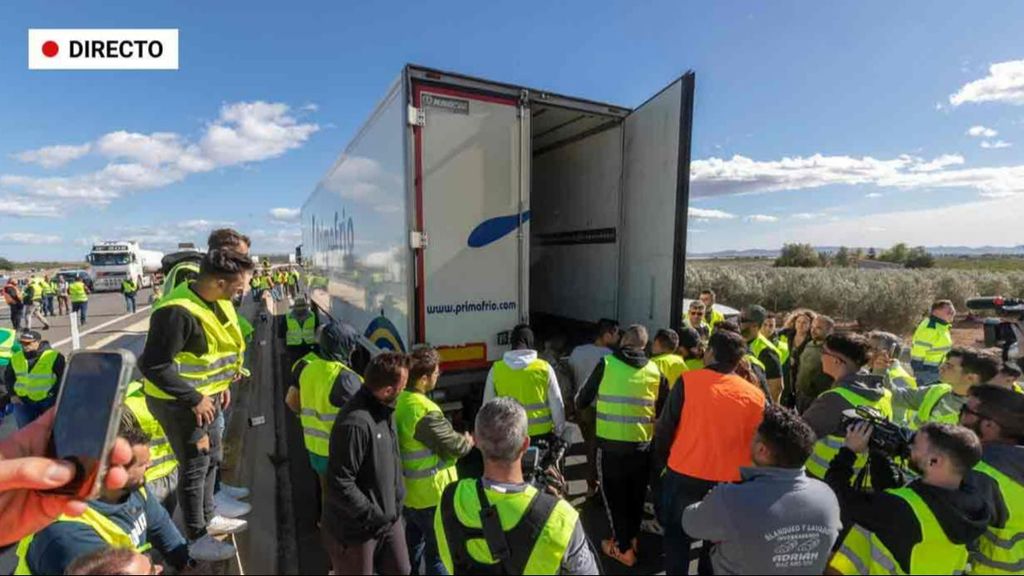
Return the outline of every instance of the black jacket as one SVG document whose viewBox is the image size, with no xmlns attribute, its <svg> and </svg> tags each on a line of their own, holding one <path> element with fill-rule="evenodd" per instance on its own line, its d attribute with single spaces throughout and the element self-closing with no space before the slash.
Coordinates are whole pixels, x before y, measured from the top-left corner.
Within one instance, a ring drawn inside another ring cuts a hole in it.
<svg viewBox="0 0 1024 576">
<path fill-rule="evenodd" d="M 886 477 L 874 463 L 880 459 L 872 458 L 871 474 L 874 492 L 859 491 L 850 486 L 856 455 L 844 446 L 830 464 L 825 480 L 838 497 L 843 517 L 844 529 L 849 529 L 854 523 L 875 534 L 890 551 L 905 573 L 910 573 L 910 557 L 913 547 L 921 541 L 922 535 L 917 518 L 906 500 L 882 491 L 893 487 L 893 476 Z M 916 479 L 907 486 L 920 496 L 935 515 L 938 522 L 949 539 L 958 544 L 970 545 L 986 531 L 991 515 L 990 507 L 971 482 L 964 482 L 959 490 L 949 490 L 926 484 Z"/>
<path fill-rule="evenodd" d="M 381 535 L 400 517 L 404 496 L 400 456 L 393 418 L 394 407 L 383 405 L 364 385 L 337 415 L 330 439 L 326 502 L 322 527 L 337 541 L 343 543 L 363 542 Z"/>
<path fill-rule="evenodd" d="M 583 410 L 594 404 L 597 398 L 601 381 L 604 375 L 605 362 L 601 360 L 595 367 L 587 381 L 578 393 L 575 401 L 576 409 Z M 641 443 L 617 441 L 598 438 L 597 443 L 600 448 L 607 451 L 622 453 L 630 453 L 638 451 L 648 451 L 651 443 Z M 630 366 L 637 368 L 643 368 L 650 361 L 642 350 L 621 349 L 613 353 L 614 357 Z M 656 414 L 659 414 L 668 396 L 669 388 L 667 380 L 663 374 L 660 379 L 658 398 L 656 402 Z"/>
</svg>

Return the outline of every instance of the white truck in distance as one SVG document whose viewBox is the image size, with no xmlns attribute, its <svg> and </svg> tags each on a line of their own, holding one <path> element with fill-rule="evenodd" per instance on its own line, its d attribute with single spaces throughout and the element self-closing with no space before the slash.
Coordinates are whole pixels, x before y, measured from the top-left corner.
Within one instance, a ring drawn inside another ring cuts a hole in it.
<svg viewBox="0 0 1024 576">
<path fill-rule="evenodd" d="M 152 283 L 152 274 L 160 270 L 163 253 L 155 251 L 141 249 L 137 241 L 105 241 L 93 245 L 92 249 L 86 260 L 90 263 L 94 286 L 93 291 L 119 291 L 124 280 L 130 277 L 136 281 L 140 287 L 150 287 Z"/>
<path fill-rule="evenodd" d="M 302 254 L 308 262 L 313 299 L 335 318 L 351 324 L 362 334 L 365 348 L 407 350 L 417 343 L 431 343 L 442 357 L 441 393 L 449 399 L 471 397 L 491 364 L 509 349 L 508 331 L 520 322 L 531 322 L 540 337 L 555 332 L 579 334 L 599 318 L 615 318 L 623 325 L 639 322 L 652 329 L 681 326 L 694 78 L 693 72 L 683 75 L 634 109 L 414 66 L 407 66 L 302 207 Z"/>
</svg>

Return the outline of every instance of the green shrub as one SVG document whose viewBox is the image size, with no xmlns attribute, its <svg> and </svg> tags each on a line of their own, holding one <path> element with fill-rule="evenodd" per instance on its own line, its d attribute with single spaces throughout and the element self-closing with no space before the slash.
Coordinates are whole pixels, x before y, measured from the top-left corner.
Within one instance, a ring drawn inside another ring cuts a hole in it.
<svg viewBox="0 0 1024 576">
<path fill-rule="evenodd" d="M 1024 296 L 1024 272 L 999 272 L 931 269 L 906 270 L 867 270 L 844 268 L 806 268 L 740 267 L 697 261 L 687 261 L 685 295 L 695 299 L 701 289 L 710 288 L 715 291 L 719 302 L 737 308 L 752 304 L 760 304 L 773 311 L 788 311 L 798 307 L 806 307 L 844 321 L 856 321 L 865 329 L 882 329 L 904 334 L 909 333 L 928 310 L 929 304 L 936 299 L 948 298 L 962 311 L 966 299 L 982 295 Z"/>
</svg>

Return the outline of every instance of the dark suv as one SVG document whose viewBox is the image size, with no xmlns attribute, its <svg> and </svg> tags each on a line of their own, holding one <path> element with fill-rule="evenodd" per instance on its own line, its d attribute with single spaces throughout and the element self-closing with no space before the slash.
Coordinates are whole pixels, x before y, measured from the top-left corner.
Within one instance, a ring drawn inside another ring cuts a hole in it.
<svg viewBox="0 0 1024 576">
<path fill-rule="evenodd" d="M 90 292 L 93 290 L 93 280 L 90 274 L 84 270 L 63 270 L 57 272 L 55 276 L 64 278 L 69 284 L 77 279 L 81 279 L 84 283 Z"/>
</svg>

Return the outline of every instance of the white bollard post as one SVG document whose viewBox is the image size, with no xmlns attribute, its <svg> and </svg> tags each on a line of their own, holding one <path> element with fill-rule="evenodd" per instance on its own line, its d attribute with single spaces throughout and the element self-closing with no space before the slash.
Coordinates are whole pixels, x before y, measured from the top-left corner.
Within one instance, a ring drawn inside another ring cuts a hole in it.
<svg viewBox="0 0 1024 576">
<path fill-rule="evenodd" d="M 73 311 L 69 315 L 71 332 L 72 350 L 77 350 L 81 348 L 78 320 L 78 313 Z"/>
</svg>

